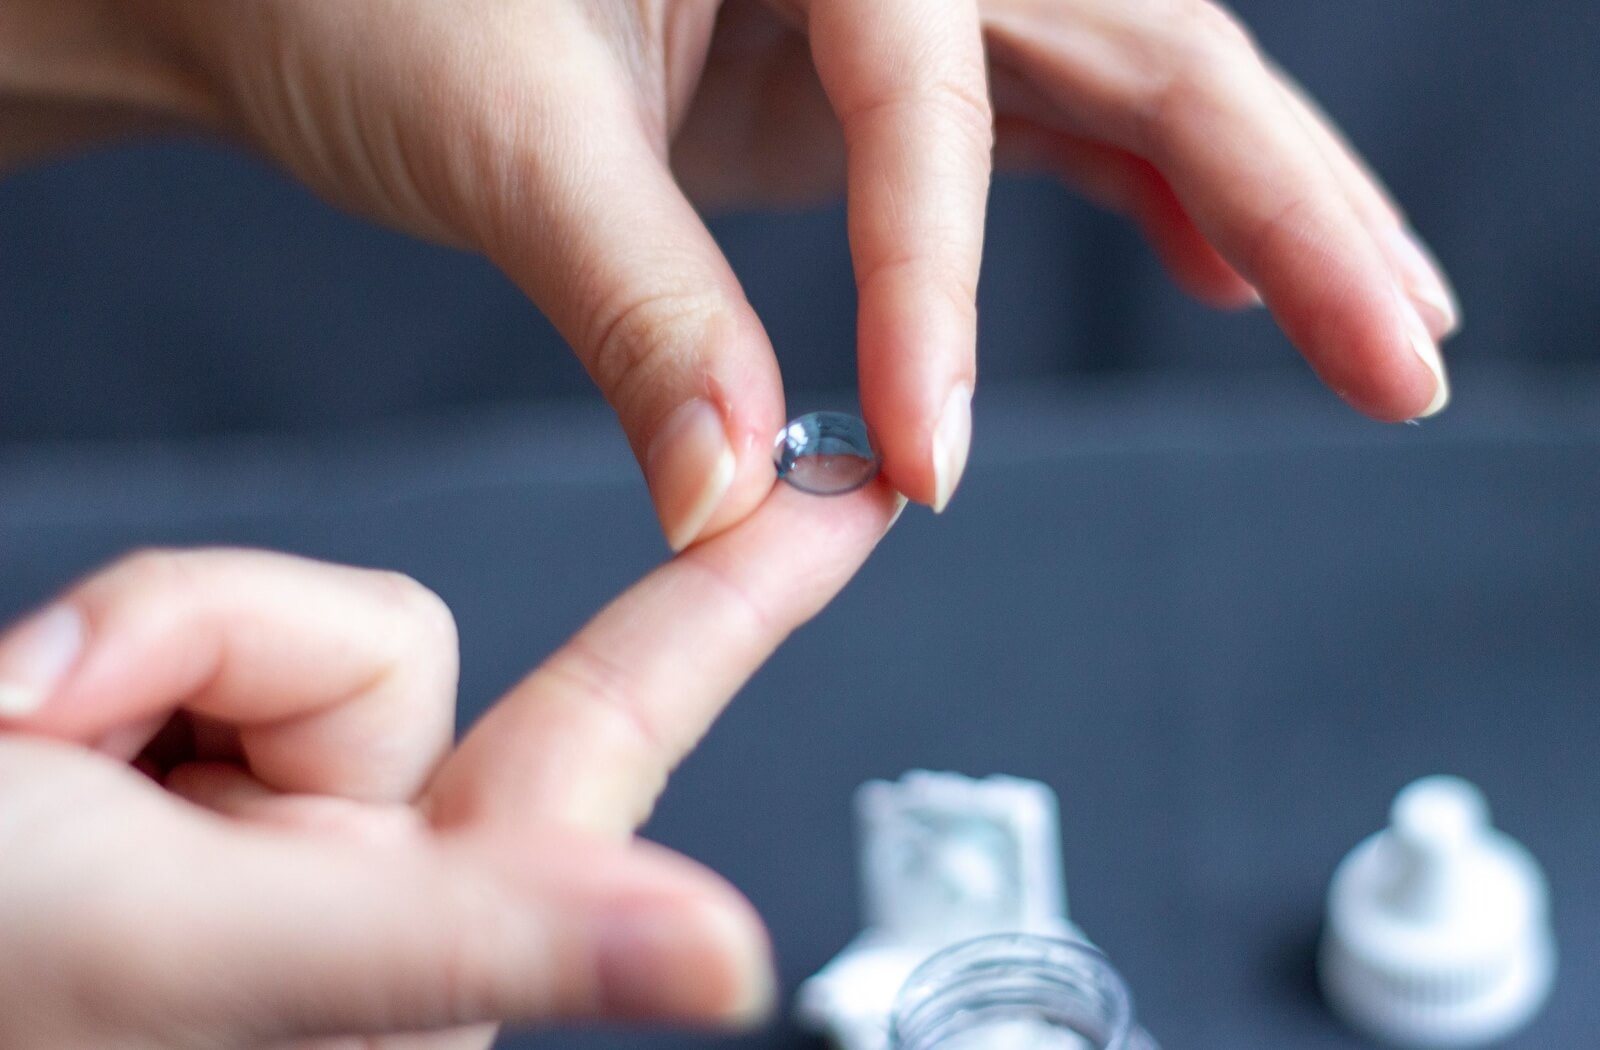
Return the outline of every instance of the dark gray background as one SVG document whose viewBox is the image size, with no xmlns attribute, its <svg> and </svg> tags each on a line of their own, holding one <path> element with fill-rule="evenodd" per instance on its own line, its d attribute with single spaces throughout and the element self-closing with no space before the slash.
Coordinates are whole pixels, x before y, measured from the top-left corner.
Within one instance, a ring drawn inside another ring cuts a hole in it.
<svg viewBox="0 0 1600 1050">
<path fill-rule="evenodd" d="M 1596 846 L 1600 585 L 1592 479 L 1600 459 L 1600 369 L 1555 373 L 1482 367 L 1459 369 L 1460 403 L 1448 419 L 1416 429 L 1368 426 L 1310 388 L 1251 379 L 1142 380 L 988 389 L 978 403 L 980 442 L 962 496 L 941 519 L 912 508 L 850 589 L 763 670 L 673 782 L 647 832 L 728 874 L 769 919 L 788 988 L 832 957 L 857 927 L 848 797 L 857 782 L 919 766 L 1040 777 L 1060 791 L 1073 915 L 1125 968 L 1149 1024 L 1170 1048 L 1354 1048 L 1314 999 L 1309 958 L 1327 877 L 1343 852 L 1381 823 L 1390 794 L 1415 775 L 1450 770 L 1479 782 L 1504 826 L 1542 858 L 1552 879 L 1565 970 L 1552 1008 L 1515 1047 L 1584 1047 L 1600 1036 L 1600 890 Z M 132 543 L 242 542 L 403 569 L 439 590 L 458 615 L 464 647 L 463 713 L 468 719 L 664 551 L 624 446 L 601 411 L 528 411 L 448 418 L 311 439 L 25 449 L 1 461 L 0 570 L 7 614 Z M 596 1048 L 703 1045 L 707 1037 L 624 1034 L 506 1041 Z M 733 1045 L 797 1048 L 808 1044 L 783 1026 Z"/>
<path fill-rule="evenodd" d="M 587 378 L 532 308 L 485 263 L 348 220 L 241 156 L 186 146 L 125 149 L 0 180 L 0 438 L 182 434 L 248 429 L 324 429 L 423 409 L 532 398 L 589 397 Z M 1551 363 L 1594 358 L 1600 307 L 1592 287 L 1600 265 L 1600 121 L 1596 117 L 1600 8 L 1590 0 L 1283 3 L 1259 0 L 1235 5 L 1268 50 L 1317 94 L 1382 173 L 1456 279 L 1468 324 L 1447 350 L 1452 361 L 1499 357 Z M 985 380 L 1151 369 L 1279 368 L 1304 373 L 1271 325 L 1229 322 L 1186 300 L 1169 284 L 1133 230 L 1051 186 L 1006 184 L 995 193 L 980 306 Z M 831 389 L 853 384 L 853 294 L 841 213 L 723 217 L 714 226 L 779 348 L 790 390 Z"/>
<path fill-rule="evenodd" d="M 1600 12 L 1591 2 L 1269 4 L 1238 4 L 1267 47 L 1314 89 L 1386 176 L 1459 283 L 1468 325 L 1449 346 L 1457 397 L 1446 417 L 1415 429 L 1359 421 L 1318 389 L 1264 317 L 1210 315 L 1173 292 L 1133 234 L 1048 185 L 1010 183 L 995 192 L 982 302 L 984 375 L 969 482 L 943 519 L 913 509 L 851 589 L 764 670 L 675 781 L 649 832 L 726 872 L 768 916 L 790 988 L 839 949 L 856 928 L 848 796 L 859 780 L 921 766 L 1041 777 L 1060 790 L 1073 913 L 1127 971 L 1149 1025 L 1169 1048 L 1356 1047 L 1315 1004 L 1308 960 L 1326 878 L 1343 851 L 1380 823 L 1389 794 L 1415 775 L 1446 769 L 1478 780 L 1505 826 L 1544 861 L 1553 880 L 1564 970 L 1552 1009 L 1515 1047 L 1588 1047 L 1600 1042 L 1600 849 L 1596 845 L 1600 472 L 1600 218 L 1595 76 Z M 461 619 L 469 717 L 663 553 L 637 473 L 569 357 L 530 307 L 485 265 L 344 219 L 249 160 L 187 144 L 120 149 L 0 181 L 0 615 L 11 615 L 114 553 L 142 543 L 247 542 L 408 571 L 442 592 Z M 778 344 L 792 390 L 846 390 L 852 381 L 852 294 L 839 212 L 719 219 L 716 228 Z M 706 1036 L 560 1034 L 526 1045 L 699 1046 Z M 803 1046 L 782 1026 L 733 1045 Z M 837 404 L 849 395 L 794 394 L 795 410 Z"/>
</svg>

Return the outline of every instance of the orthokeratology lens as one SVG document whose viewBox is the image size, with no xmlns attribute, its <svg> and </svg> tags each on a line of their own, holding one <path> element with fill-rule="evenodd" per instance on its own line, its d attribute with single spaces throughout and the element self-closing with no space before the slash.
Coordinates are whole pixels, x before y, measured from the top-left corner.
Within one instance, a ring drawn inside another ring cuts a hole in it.
<svg viewBox="0 0 1600 1050">
<path fill-rule="evenodd" d="M 806 414 L 791 421 L 778 436 L 773 457 L 779 477 L 804 492 L 821 495 L 840 495 L 861 488 L 879 473 L 882 461 L 863 420 L 851 414 L 824 411 Z"/>
</svg>

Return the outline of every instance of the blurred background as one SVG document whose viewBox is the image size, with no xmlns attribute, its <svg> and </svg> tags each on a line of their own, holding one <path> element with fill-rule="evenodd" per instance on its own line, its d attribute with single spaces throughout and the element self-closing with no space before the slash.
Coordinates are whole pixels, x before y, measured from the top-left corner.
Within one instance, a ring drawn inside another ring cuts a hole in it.
<svg viewBox="0 0 1600 1050">
<path fill-rule="evenodd" d="M 1551 1009 L 1515 1047 L 1600 1044 L 1600 856 L 1594 849 L 1600 790 L 1590 773 L 1600 738 L 1600 295 L 1598 8 L 1590 1 L 1295 4 L 1234 4 L 1268 51 L 1312 91 L 1381 173 L 1456 282 L 1466 326 L 1444 349 L 1455 379 L 1453 407 L 1418 429 L 1362 421 L 1324 393 L 1263 312 L 1219 316 L 1182 298 L 1132 229 L 1043 181 L 1001 180 L 994 193 L 980 306 L 982 382 L 969 480 L 943 519 L 913 511 L 847 595 L 778 654 L 676 780 L 649 833 L 725 871 L 768 916 L 789 987 L 824 963 L 856 930 L 848 796 L 858 781 L 918 766 L 1038 776 L 1060 791 L 1074 915 L 1126 970 L 1150 1028 L 1171 1048 L 1359 1047 L 1316 1004 L 1309 963 L 1325 882 L 1341 853 L 1380 824 L 1389 795 L 1414 775 L 1449 770 L 1477 780 L 1501 819 L 1550 869 L 1566 969 Z M 11 616 L 120 550 L 148 543 L 252 543 L 411 572 L 448 598 L 462 625 L 466 721 L 608 598 L 665 555 L 641 480 L 581 369 L 531 305 L 486 263 L 347 219 L 255 160 L 195 143 L 128 146 L 16 173 L 0 184 L 0 616 Z M 795 411 L 848 402 L 854 382 L 854 298 L 841 208 L 717 217 L 712 224 L 777 346 Z M 706 1036 L 615 1032 L 504 1040 L 504 1046 L 703 1046 Z M 731 1045 L 811 1046 L 784 1023 Z"/>
</svg>

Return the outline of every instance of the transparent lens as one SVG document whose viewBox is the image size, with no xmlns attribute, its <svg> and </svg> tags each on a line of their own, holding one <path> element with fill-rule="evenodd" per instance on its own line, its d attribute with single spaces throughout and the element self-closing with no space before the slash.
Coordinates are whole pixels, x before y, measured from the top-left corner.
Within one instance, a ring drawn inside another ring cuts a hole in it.
<svg viewBox="0 0 1600 1050">
<path fill-rule="evenodd" d="M 816 412 L 798 417 L 789 423 L 779 435 L 775 444 L 774 459 L 779 477 L 804 492 L 821 495 L 838 495 L 856 490 L 870 482 L 879 472 L 881 461 L 863 420 L 853 415 L 835 412 Z"/>
<path fill-rule="evenodd" d="M 1154 1050 L 1155 1044 L 1134 1024 L 1129 993 L 1119 974 L 1101 953 L 1082 943 L 1035 935 L 1003 934 L 975 938 L 937 953 L 919 966 L 899 992 L 892 1024 L 892 1050 Z"/>
</svg>

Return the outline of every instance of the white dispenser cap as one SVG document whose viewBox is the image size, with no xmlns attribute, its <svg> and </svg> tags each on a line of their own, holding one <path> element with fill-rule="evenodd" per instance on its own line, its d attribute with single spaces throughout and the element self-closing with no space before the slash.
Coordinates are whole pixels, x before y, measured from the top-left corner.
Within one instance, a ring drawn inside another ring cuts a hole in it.
<svg viewBox="0 0 1600 1050">
<path fill-rule="evenodd" d="M 1319 962 L 1321 982 L 1329 1005 L 1351 1025 L 1395 1046 L 1421 1048 L 1474 1047 L 1508 1035 L 1528 1022 L 1544 1003 L 1554 978 L 1555 960 L 1545 878 L 1531 855 L 1519 844 L 1491 827 L 1483 795 L 1464 779 L 1439 775 L 1420 779 L 1399 792 L 1390 811 L 1390 827 L 1362 841 L 1342 862 L 1333 876 Z"/>
</svg>

